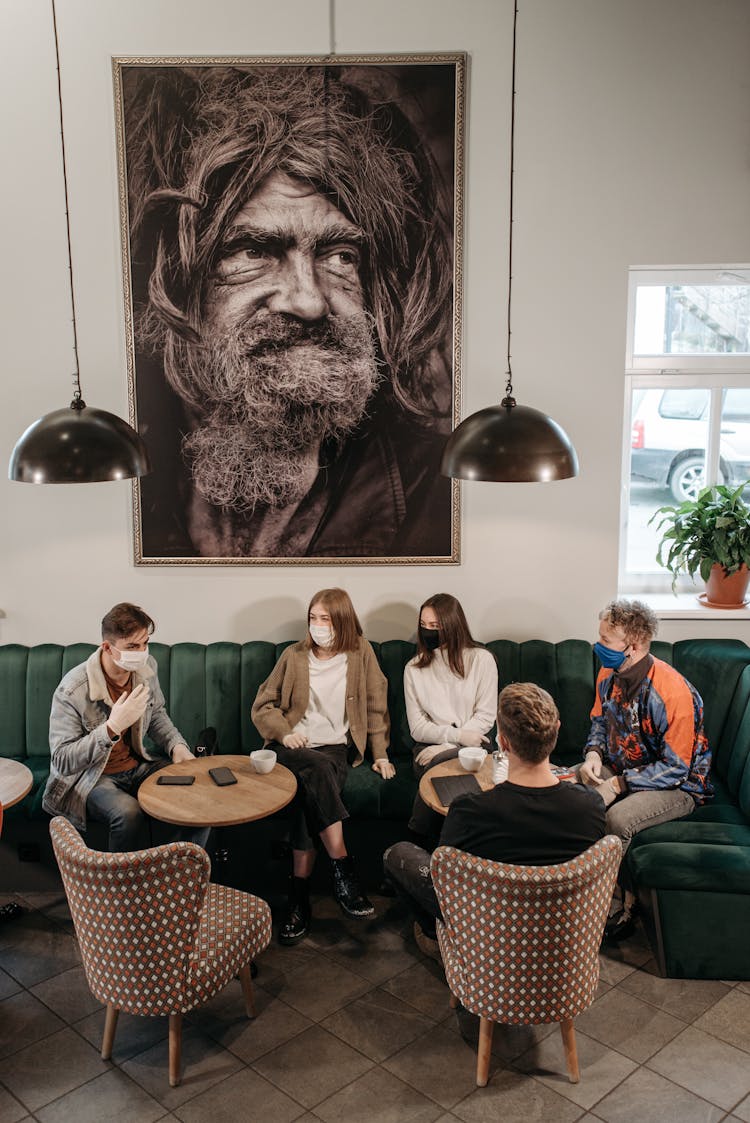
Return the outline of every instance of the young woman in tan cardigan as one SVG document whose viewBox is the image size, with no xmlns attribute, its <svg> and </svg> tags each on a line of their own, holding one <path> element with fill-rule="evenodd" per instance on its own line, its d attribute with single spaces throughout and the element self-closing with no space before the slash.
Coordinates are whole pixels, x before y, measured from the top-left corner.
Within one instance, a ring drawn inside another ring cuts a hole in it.
<svg viewBox="0 0 750 1123">
<path fill-rule="evenodd" d="M 340 588 L 321 590 L 313 596 L 308 611 L 308 636 L 285 650 L 268 679 L 260 686 L 251 714 L 255 726 L 277 754 L 278 760 L 295 774 L 298 784 L 292 827 L 293 869 L 288 908 L 279 932 L 281 944 L 294 944 L 308 934 L 311 916 L 309 882 L 315 859 L 315 836 L 319 837 L 333 864 L 335 898 L 347 916 L 368 917 L 375 911 L 361 888 L 345 845 L 342 821 L 349 816 L 341 797 L 349 766 L 361 766 L 368 746 L 373 754 L 372 768 L 387 780 L 396 773 L 387 756 L 389 725 L 387 706 L 387 684 L 370 644 L 363 638 L 362 629 L 348 594 Z"/>
</svg>

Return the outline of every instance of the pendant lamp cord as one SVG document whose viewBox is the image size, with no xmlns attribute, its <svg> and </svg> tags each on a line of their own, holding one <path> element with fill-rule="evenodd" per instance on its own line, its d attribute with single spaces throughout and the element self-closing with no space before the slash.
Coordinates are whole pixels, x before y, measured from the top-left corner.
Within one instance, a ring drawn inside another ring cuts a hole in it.
<svg viewBox="0 0 750 1123">
<path fill-rule="evenodd" d="M 515 119 L 516 93 L 516 54 L 518 5 L 514 3 L 514 11 L 512 45 L 512 84 L 510 138 L 510 164 L 509 209 L 510 218 L 509 227 L 508 274 L 507 321 L 507 378 L 505 390 L 505 397 L 501 404 L 509 409 L 517 405 L 513 396 L 511 355 L 511 325 L 513 262 L 514 191 Z"/>
<path fill-rule="evenodd" d="M 336 51 L 335 17 L 335 0 L 329 0 L 329 43 L 330 49 L 329 53 L 331 57 L 335 55 Z"/>
<path fill-rule="evenodd" d="M 51 0 L 57 78 L 63 177 L 65 201 L 65 211 L 72 320 L 73 336 L 73 347 L 75 359 L 75 371 L 73 375 L 73 380 L 74 393 L 71 408 L 78 410 L 85 408 L 85 403 L 82 399 L 80 381 L 80 370 L 78 349 L 75 300 L 72 261 L 72 249 L 70 225 L 66 156 L 63 117 L 59 46 L 55 4 L 55 0 Z"/>
</svg>

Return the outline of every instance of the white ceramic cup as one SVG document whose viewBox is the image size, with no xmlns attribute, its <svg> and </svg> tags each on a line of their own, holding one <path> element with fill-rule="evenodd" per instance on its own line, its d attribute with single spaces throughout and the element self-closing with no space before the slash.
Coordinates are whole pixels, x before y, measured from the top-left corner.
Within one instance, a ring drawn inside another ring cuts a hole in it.
<svg viewBox="0 0 750 1123">
<path fill-rule="evenodd" d="M 259 773 L 267 773 L 271 771 L 275 765 L 277 760 L 277 755 L 275 751 L 268 749 L 254 750 L 250 755 L 251 763 L 255 771 Z"/>
<path fill-rule="evenodd" d="M 462 766 L 466 771 L 475 772 L 480 769 L 487 755 L 486 750 L 476 747 L 462 747 L 459 751 L 459 760 Z"/>
</svg>

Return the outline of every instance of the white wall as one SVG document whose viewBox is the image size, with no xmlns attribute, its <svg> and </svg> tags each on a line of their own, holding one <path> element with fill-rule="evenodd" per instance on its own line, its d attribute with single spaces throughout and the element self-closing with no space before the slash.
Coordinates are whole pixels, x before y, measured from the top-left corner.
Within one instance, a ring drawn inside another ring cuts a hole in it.
<svg viewBox="0 0 750 1123">
<path fill-rule="evenodd" d="M 372 639 L 410 635 L 418 602 L 441 588 L 459 595 L 479 638 L 592 636 L 597 609 L 616 592 L 626 270 L 630 264 L 750 261 L 750 4 L 741 0 L 520 0 L 513 355 L 517 398 L 547 411 L 567 429 L 580 453 L 580 478 L 548 485 L 463 484 L 463 561 L 460 567 L 133 567 L 129 483 L 39 488 L 1 481 L 0 642 L 95 640 L 102 613 L 120 598 L 140 602 L 158 619 L 160 640 L 285 639 L 298 633 L 309 593 L 326 584 L 346 585 Z M 328 0 L 57 0 L 82 382 L 88 403 L 127 416 L 116 170 L 110 65 L 111 55 L 325 53 L 328 49 Z M 18 436 L 40 414 L 69 403 L 72 362 L 51 14 L 48 0 L 5 0 L 0 7 L 2 150 L 2 394 L 0 460 L 4 465 Z M 507 164 L 512 0 L 337 0 L 337 48 L 340 53 L 465 50 L 470 54 L 466 198 L 464 415 L 500 398 L 502 390 L 507 264 Z M 723 620 L 664 624 L 662 636 L 735 635 L 750 641 L 750 624 Z"/>
</svg>

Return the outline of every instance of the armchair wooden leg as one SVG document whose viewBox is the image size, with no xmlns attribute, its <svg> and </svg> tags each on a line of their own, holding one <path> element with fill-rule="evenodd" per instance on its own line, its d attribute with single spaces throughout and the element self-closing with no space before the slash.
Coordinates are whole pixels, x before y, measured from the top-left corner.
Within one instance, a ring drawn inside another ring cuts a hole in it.
<svg viewBox="0 0 750 1123">
<path fill-rule="evenodd" d="M 169 1014 L 169 1080 L 170 1086 L 175 1087 L 180 1084 L 181 1076 L 181 1043 L 182 1013 Z"/>
<path fill-rule="evenodd" d="M 251 969 L 251 964 L 246 964 L 238 973 L 242 988 L 247 1016 L 249 1018 L 256 1018 L 256 1010 L 254 1000 L 254 993 L 252 984 Z"/>
<path fill-rule="evenodd" d="M 102 1059 L 109 1060 L 111 1056 L 118 1018 L 120 1012 L 109 1002 L 106 1009 L 106 1015 L 101 1054 Z"/>
<path fill-rule="evenodd" d="M 449 1005 L 451 1009 L 455 1009 L 459 1006 L 459 1001 L 456 995 L 452 992 L 450 992 L 449 1001 Z"/>
<path fill-rule="evenodd" d="M 494 1025 L 492 1020 L 481 1017 L 480 1022 L 476 1080 L 477 1086 L 482 1087 L 487 1086 Z"/>
<path fill-rule="evenodd" d="M 577 1053 L 577 1047 L 573 1019 L 569 1018 L 560 1021 L 560 1028 L 563 1041 L 567 1068 L 570 1082 L 575 1083 L 579 1082 L 580 1076 Z"/>
</svg>

